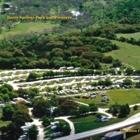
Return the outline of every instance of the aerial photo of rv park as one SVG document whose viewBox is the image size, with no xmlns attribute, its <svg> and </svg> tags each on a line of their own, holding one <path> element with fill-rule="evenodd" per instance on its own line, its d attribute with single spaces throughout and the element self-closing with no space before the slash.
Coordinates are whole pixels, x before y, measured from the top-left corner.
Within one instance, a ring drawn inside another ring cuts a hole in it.
<svg viewBox="0 0 140 140">
<path fill-rule="evenodd" d="M 140 0 L 0 0 L 0 140 L 140 140 Z"/>
</svg>

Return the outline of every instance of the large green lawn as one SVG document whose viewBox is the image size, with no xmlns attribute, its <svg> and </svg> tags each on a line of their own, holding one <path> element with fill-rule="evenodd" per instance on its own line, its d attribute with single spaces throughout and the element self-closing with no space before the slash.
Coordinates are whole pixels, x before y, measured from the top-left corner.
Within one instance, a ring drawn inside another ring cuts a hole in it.
<svg viewBox="0 0 140 140">
<path fill-rule="evenodd" d="M 96 122 L 96 115 L 87 115 L 89 116 L 85 116 L 80 118 L 70 118 L 70 119 L 74 124 L 76 134 L 77 133 L 78 133 L 90 130 L 95 129 L 109 125 L 111 125 L 111 124 L 119 122 L 124 120 L 127 118 L 118 118 L 114 119 L 114 118 L 109 119 L 109 121 L 107 122 Z"/>
<path fill-rule="evenodd" d="M 121 89 L 117 90 L 118 89 L 114 90 L 111 90 L 106 92 L 106 94 L 109 99 L 109 103 L 102 103 L 101 100 L 101 95 L 97 95 L 97 97 L 93 99 L 87 99 L 79 98 L 81 99 L 76 99 L 76 101 L 82 102 L 88 104 L 93 103 L 97 105 L 99 107 L 103 108 L 107 108 L 111 105 L 115 103 L 121 104 L 125 104 L 128 103 L 129 105 L 133 104 L 140 103 L 140 90 L 138 89 Z"/>
<path fill-rule="evenodd" d="M 112 42 L 113 43 L 119 46 L 121 48 L 118 50 L 112 51 L 107 53 L 103 53 L 107 56 L 111 56 L 116 59 L 118 59 L 122 61 L 122 63 L 126 64 L 128 67 L 129 65 L 137 69 L 140 69 L 140 57 L 139 53 L 140 51 L 140 47 L 135 45 L 132 45 L 128 43 L 116 41 L 115 40 L 111 40 Z"/>
<path fill-rule="evenodd" d="M 96 116 L 95 114 L 81 117 L 82 118 L 70 118 L 70 119 L 74 124 L 76 134 L 77 133 L 78 133 L 90 130 L 95 129 L 109 125 L 119 122 L 120 122 L 139 112 L 139 110 L 135 111 L 131 109 L 131 113 L 125 118 L 113 118 L 108 120 L 110 121 L 106 122 L 96 122 Z M 102 135 L 98 136 L 96 136 L 91 140 L 99 140 L 104 136 Z"/>
<path fill-rule="evenodd" d="M 97 97 L 92 99 L 76 98 L 75 100 L 81 102 L 88 104 L 94 103 L 95 104 L 99 107 L 106 108 L 108 107 L 108 104 L 101 102 L 101 95 L 97 95 Z"/>
<path fill-rule="evenodd" d="M 128 90 L 126 89 L 122 89 L 120 90 L 115 90 L 109 91 L 108 90 L 107 95 L 110 101 L 109 100 L 109 104 L 112 104 L 116 102 L 119 104 L 123 104 L 128 103 L 129 105 L 133 104 L 140 103 L 140 90 L 138 89 L 132 89 Z"/>
<path fill-rule="evenodd" d="M 59 25 L 57 24 L 53 24 L 49 21 L 45 22 L 31 22 L 21 23 L 17 24 L 14 28 L 13 26 L 10 31 L 8 29 L 4 29 L 2 33 L 0 35 L 0 39 L 2 39 L 2 38 L 7 36 L 8 35 L 22 34 L 34 32 L 39 32 L 39 33 L 43 31 L 45 29 L 49 29 L 53 27 L 57 27 Z"/>
<path fill-rule="evenodd" d="M 139 40 L 140 38 L 140 32 L 136 32 L 138 33 L 134 33 L 124 34 L 120 33 L 122 34 L 115 34 L 117 35 L 117 39 L 118 38 L 122 37 L 130 39 L 131 38 L 136 38 L 134 39 Z"/>
</svg>

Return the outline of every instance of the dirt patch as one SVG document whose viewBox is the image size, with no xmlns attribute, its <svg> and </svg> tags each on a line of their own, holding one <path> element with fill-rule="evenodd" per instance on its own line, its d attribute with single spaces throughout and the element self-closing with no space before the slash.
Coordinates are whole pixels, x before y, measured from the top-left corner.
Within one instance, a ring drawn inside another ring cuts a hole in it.
<svg viewBox="0 0 140 140">
<path fill-rule="evenodd" d="M 97 103 L 96 106 L 106 106 L 108 104 L 106 103 Z"/>
</svg>

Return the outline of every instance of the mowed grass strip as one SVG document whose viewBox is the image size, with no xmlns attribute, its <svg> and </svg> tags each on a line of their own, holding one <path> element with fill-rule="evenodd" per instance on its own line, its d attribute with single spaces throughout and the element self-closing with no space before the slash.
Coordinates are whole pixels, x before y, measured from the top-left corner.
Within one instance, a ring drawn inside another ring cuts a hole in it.
<svg viewBox="0 0 140 140">
<path fill-rule="evenodd" d="M 122 33 L 120 34 L 116 34 L 117 38 L 124 37 L 125 38 L 129 38 L 127 39 L 133 38 L 137 40 L 139 40 L 140 38 L 140 32 L 135 33 L 123 34 Z"/>
<path fill-rule="evenodd" d="M 136 69 L 140 69 L 140 57 L 139 53 L 140 51 L 140 47 L 138 46 L 123 42 L 115 41 L 116 40 L 111 40 L 112 43 L 117 45 L 121 48 L 118 50 L 113 51 L 106 53 L 104 53 L 106 57 L 107 56 L 111 56 L 115 59 L 119 59 L 120 61 L 128 66 L 131 66 L 135 68 Z"/>
<path fill-rule="evenodd" d="M 22 34 L 34 32 L 39 32 L 39 33 L 43 31 L 45 29 L 49 29 L 54 27 L 58 27 L 58 24 L 52 24 L 52 23 L 48 21 L 46 22 L 29 22 L 23 23 L 25 22 L 17 24 L 14 28 L 13 26 L 10 31 L 8 29 L 4 29 L 2 33 L 0 35 L 0 39 L 1 39 L 7 36 L 11 35 Z"/>
</svg>

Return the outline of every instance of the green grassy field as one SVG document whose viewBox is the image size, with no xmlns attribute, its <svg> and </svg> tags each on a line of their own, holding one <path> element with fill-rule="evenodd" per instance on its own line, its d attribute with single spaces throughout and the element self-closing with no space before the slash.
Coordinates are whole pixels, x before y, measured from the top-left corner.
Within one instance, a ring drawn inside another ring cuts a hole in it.
<svg viewBox="0 0 140 140">
<path fill-rule="evenodd" d="M 70 119 L 74 124 L 76 134 L 77 133 L 78 133 L 94 129 L 102 127 L 113 124 L 119 122 L 120 122 L 133 115 L 139 112 L 139 110 L 135 111 L 131 109 L 131 113 L 125 118 L 116 118 L 115 119 L 113 118 L 108 120 L 110 121 L 106 122 L 102 123 L 104 122 L 96 122 L 96 116 L 95 114 L 91 115 L 84 116 L 79 118 L 70 118 Z M 92 140 L 101 140 L 101 139 L 103 136 L 103 134 L 99 136 L 95 136 Z M 131 138 L 130 140 L 132 140 Z"/>
<path fill-rule="evenodd" d="M 75 128 L 75 132 L 78 133 L 94 129 L 102 127 L 115 123 L 119 122 L 124 120 L 124 118 L 111 119 L 110 118 L 108 122 L 103 122 L 105 123 L 100 122 L 96 122 L 96 115 L 87 115 L 89 116 L 84 116 L 80 118 L 73 118 L 69 119 L 74 123 Z"/>
<path fill-rule="evenodd" d="M 15 26 L 17 27 L 12 27 L 10 31 L 8 29 L 4 29 L 2 33 L 0 35 L 0 39 L 3 39 L 1 38 L 8 36 L 6 35 L 11 35 L 22 34 L 34 32 L 41 32 L 45 29 L 50 29 L 50 28 L 58 26 L 58 24 L 52 24 L 52 23 L 48 21 L 49 22 L 44 23 L 46 22 L 34 22 L 20 23 Z"/>
<path fill-rule="evenodd" d="M 116 59 L 118 59 L 122 61 L 122 63 L 126 64 L 127 66 L 131 66 L 137 69 L 140 69 L 140 57 L 139 53 L 140 51 L 140 47 L 136 46 L 137 45 L 132 45 L 128 43 L 121 42 L 113 40 L 111 40 L 111 42 L 119 46 L 121 48 L 118 50 L 113 51 L 106 53 L 104 53 L 106 57 L 107 56 L 111 56 Z"/>
<path fill-rule="evenodd" d="M 4 0 L 1 0 L 0 3 L 0 7 L 5 3 Z"/>
<path fill-rule="evenodd" d="M 110 99 L 109 104 L 112 104 L 116 102 L 119 104 L 123 104 L 128 103 L 129 105 L 133 104 L 140 103 L 140 90 L 135 89 L 125 90 L 121 89 L 123 90 L 116 90 L 108 91 L 107 94 L 108 98 Z"/>
<path fill-rule="evenodd" d="M 113 90 L 107 91 L 107 93 L 106 94 L 109 99 L 109 103 L 107 103 L 101 102 L 101 95 L 97 95 L 97 97 L 93 99 L 82 99 L 84 98 L 76 99 L 74 100 L 81 102 L 88 104 L 93 103 L 97 105 L 97 106 L 102 108 L 106 108 L 111 107 L 109 106 L 115 103 L 121 104 L 125 104 L 128 103 L 129 105 L 133 104 L 140 103 L 140 90 L 138 89 L 131 89 L 129 90 L 125 89 L 121 89 L 119 90 Z"/>
<path fill-rule="evenodd" d="M 105 103 L 102 103 L 102 105 L 100 101 L 101 101 L 101 96 L 99 94 L 96 98 L 92 99 L 87 99 L 79 98 L 81 99 L 76 99 L 76 101 L 82 102 L 88 104 L 95 103 L 93 104 L 98 104 L 98 107 L 102 107 L 105 108 L 109 106 Z M 100 103 L 101 105 L 99 105 Z"/>
<path fill-rule="evenodd" d="M 117 35 L 117 39 L 118 38 L 122 37 L 130 39 L 131 37 L 137 39 L 135 40 L 139 40 L 140 38 L 140 32 L 136 33 L 132 33 L 126 34 L 115 34 Z"/>
</svg>

